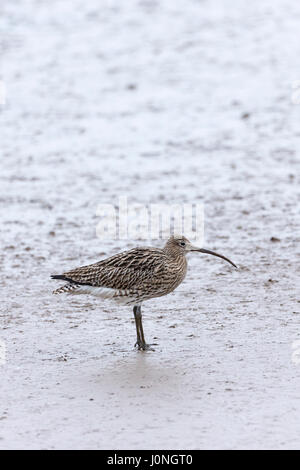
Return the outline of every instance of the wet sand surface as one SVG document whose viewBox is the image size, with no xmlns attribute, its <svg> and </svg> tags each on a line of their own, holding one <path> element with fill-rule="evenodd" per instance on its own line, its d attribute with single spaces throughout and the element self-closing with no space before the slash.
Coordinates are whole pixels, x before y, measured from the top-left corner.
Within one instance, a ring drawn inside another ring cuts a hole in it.
<svg viewBox="0 0 300 470">
<path fill-rule="evenodd" d="M 300 341 L 299 254 L 299 174 L 300 110 L 293 82 L 299 79 L 300 44 L 299 39 L 300 5 L 293 1 L 237 2 L 196 1 L 178 2 L 133 1 L 122 4 L 116 1 L 74 0 L 43 2 L 32 0 L 15 2 L 1 1 L 1 77 L 7 85 L 7 103 L 0 107 L 1 128 L 1 265 L 0 344 L 6 347 L 6 359 L 0 366 L 0 448 L 55 449 L 107 449 L 300 448 Z M 48 276 L 91 262 L 142 243 L 135 241 L 100 240 L 96 235 L 98 203 L 117 204 L 119 195 L 127 195 L 129 203 L 203 203 L 205 208 L 205 246 L 227 255 L 240 266 L 238 270 L 214 257 L 198 254 L 189 257 L 189 270 L 185 282 L 171 295 L 145 303 L 143 307 L 146 339 L 157 344 L 155 352 L 144 353 L 134 350 L 135 326 L 131 309 L 88 297 L 53 296 L 51 291 L 59 285 Z"/>
</svg>

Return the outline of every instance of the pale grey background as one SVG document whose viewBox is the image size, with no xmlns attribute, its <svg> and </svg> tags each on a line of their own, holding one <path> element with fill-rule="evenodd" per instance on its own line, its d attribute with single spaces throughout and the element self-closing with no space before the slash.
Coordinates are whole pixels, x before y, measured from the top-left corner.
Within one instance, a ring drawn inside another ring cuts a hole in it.
<svg viewBox="0 0 300 470">
<path fill-rule="evenodd" d="M 1 108 L 1 340 L 7 344 L 7 363 L 1 366 L 0 413 L 0 448 L 21 448 L 178 448 L 299 448 L 300 366 L 292 363 L 292 343 L 300 338 L 299 315 L 299 105 L 293 104 L 293 82 L 300 79 L 299 56 L 300 3 L 293 1 L 130 1 L 63 0 L 59 1 L 21 0 L 17 2 L 1 0 L 1 77 L 7 85 L 7 105 Z M 137 243 L 131 242 L 102 241 L 96 238 L 96 208 L 99 203 L 115 203 L 120 193 L 128 196 L 129 201 L 146 203 L 203 202 L 205 206 L 205 246 L 230 256 L 241 267 L 237 272 L 217 258 L 194 254 L 186 280 L 173 295 L 145 304 L 144 327 L 148 341 L 160 343 L 155 353 L 144 354 L 134 351 L 135 329 L 131 310 L 88 297 L 69 298 L 50 295 L 57 283 L 49 280 L 49 274 L 92 262 Z"/>
</svg>

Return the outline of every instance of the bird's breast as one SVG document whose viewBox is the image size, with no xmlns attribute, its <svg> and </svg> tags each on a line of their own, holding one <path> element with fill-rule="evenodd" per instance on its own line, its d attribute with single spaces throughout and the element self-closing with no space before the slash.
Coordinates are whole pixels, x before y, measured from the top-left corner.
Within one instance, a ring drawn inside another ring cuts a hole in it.
<svg viewBox="0 0 300 470">
<path fill-rule="evenodd" d="M 179 286 L 184 279 L 186 275 L 187 269 L 187 263 L 185 257 L 181 257 L 179 258 L 175 258 L 168 261 L 156 276 L 157 282 L 156 284 L 159 295 L 165 295 L 171 292 Z"/>
</svg>

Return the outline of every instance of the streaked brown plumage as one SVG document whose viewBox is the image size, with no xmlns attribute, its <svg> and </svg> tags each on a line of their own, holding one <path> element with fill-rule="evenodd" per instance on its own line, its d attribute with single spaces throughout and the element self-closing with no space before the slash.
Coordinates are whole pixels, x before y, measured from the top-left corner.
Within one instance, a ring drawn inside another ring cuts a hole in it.
<svg viewBox="0 0 300 470">
<path fill-rule="evenodd" d="M 187 270 L 186 254 L 190 251 L 198 251 L 215 255 L 224 259 L 236 267 L 231 261 L 224 257 L 208 250 L 195 247 L 183 236 L 170 238 L 162 249 L 150 247 L 135 248 L 131 250 L 120 253 L 91 265 L 82 267 L 66 272 L 61 275 L 55 275 L 51 278 L 65 280 L 67 284 L 54 291 L 55 294 L 66 292 L 72 294 L 83 294 L 88 293 L 105 298 L 109 298 L 127 305 L 133 305 L 137 331 L 137 347 L 143 350 L 150 349 L 145 341 L 142 326 L 141 303 L 146 300 L 165 295 L 173 291 L 184 280 Z"/>
</svg>

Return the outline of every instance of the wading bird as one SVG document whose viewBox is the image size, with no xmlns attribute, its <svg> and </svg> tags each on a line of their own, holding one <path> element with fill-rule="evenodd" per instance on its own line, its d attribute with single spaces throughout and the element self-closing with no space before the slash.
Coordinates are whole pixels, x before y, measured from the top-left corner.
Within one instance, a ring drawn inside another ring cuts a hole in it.
<svg viewBox="0 0 300 470">
<path fill-rule="evenodd" d="M 137 339 L 135 346 L 140 350 L 152 350 L 151 346 L 146 343 L 143 332 L 141 306 L 143 301 L 168 294 L 176 289 L 184 279 L 187 271 L 187 264 L 186 255 L 190 252 L 199 252 L 213 255 L 225 260 L 235 267 L 234 263 L 224 256 L 209 250 L 194 246 L 184 236 L 171 236 L 162 249 L 151 247 L 139 247 L 118 254 L 93 264 L 72 270 L 60 275 L 52 275 L 52 279 L 67 281 L 65 285 L 55 290 L 54 294 L 66 293 L 71 294 L 90 294 L 108 299 L 112 299 L 124 305 L 132 305 L 136 325 Z"/>
</svg>

